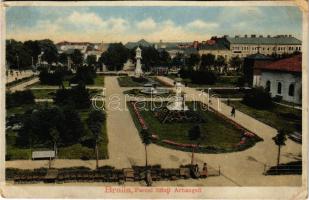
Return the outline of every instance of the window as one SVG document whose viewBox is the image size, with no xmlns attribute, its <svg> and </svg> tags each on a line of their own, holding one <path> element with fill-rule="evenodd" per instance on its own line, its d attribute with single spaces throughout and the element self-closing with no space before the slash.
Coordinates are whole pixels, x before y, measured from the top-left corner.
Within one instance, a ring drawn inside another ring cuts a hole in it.
<svg viewBox="0 0 309 200">
<path fill-rule="evenodd" d="M 289 91 L 288 92 L 289 96 L 293 96 L 292 97 L 294 96 L 295 86 L 293 83 L 289 85 Z"/>
<path fill-rule="evenodd" d="M 272 83 L 268 80 L 266 83 L 266 91 L 269 92 L 270 92 L 271 84 Z"/>
<path fill-rule="evenodd" d="M 277 94 L 281 94 L 282 90 L 282 86 L 281 82 L 278 82 L 277 90 Z"/>
</svg>

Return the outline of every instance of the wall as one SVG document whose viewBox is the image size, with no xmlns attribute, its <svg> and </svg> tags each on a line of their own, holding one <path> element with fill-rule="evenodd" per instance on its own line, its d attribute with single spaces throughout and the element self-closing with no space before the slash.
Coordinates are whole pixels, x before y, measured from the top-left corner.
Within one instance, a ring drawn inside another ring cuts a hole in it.
<svg viewBox="0 0 309 200">
<path fill-rule="evenodd" d="M 264 86 L 262 87 L 266 88 L 266 82 L 269 80 L 271 83 L 270 94 L 271 92 L 272 97 L 274 97 L 278 95 L 282 96 L 283 100 L 290 102 L 295 102 L 293 103 L 301 104 L 301 74 L 295 74 L 283 72 L 273 71 L 275 72 L 267 71 L 261 71 L 260 80 L 261 81 L 255 80 L 258 79 L 260 78 L 256 76 L 254 81 L 256 81 L 260 83 L 259 87 L 260 86 Z M 294 96 L 289 96 L 288 91 L 289 91 L 289 87 L 291 83 L 295 83 L 295 85 Z M 281 82 L 282 86 L 281 94 L 277 93 L 278 82 Z"/>
</svg>

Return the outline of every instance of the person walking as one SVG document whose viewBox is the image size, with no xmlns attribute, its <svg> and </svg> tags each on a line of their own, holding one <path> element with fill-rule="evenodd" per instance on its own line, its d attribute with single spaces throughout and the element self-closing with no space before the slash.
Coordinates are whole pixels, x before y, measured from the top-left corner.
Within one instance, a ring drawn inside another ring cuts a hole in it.
<svg viewBox="0 0 309 200">
<path fill-rule="evenodd" d="M 235 118 L 235 107 L 233 106 L 232 105 L 231 116 Z"/>
</svg>

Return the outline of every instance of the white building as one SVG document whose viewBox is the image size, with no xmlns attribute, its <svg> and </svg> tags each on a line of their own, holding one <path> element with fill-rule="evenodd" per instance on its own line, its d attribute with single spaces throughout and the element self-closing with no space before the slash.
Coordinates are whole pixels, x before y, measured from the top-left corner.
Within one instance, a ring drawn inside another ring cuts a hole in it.
<svg viewBox="0 0 309 200">
<path fill-rule="evenodd" d="M 275 61 L 269 64 L 263 66 L 259 66 L 254 69 L 253 86 L 261 86 L 265 88 L 265 89 L 269 91 L 272 97 L 276 97 L 277 96 L 282 97 L 282 100 L 299 104 L 301 104 L 302 100 L 302 59 L 301 55 L 297 55 L 292 57 Z"/>
</svg>

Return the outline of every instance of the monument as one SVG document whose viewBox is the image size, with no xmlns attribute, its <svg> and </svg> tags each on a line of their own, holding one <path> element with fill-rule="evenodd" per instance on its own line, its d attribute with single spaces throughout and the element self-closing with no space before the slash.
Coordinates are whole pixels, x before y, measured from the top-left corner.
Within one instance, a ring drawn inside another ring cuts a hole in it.
<svg viewBox="0 0 309 200">
<path fill-rule="evenodd" d="M 141 58 L 142 58 L 141 54 L 142 50 L 138 47 L 136 50 L 136 65 L 135 72 L 135 76 L 138 77 L 142 76 L 143 73 L 141 65 Z"/>
<path fill-rule="evenodd" d="M 171 101 L 167 107 L 168 110 L 173 111 L 187 111 L 188 109 L 188 108 L 185 104 L 185 100 L 183 95 L 182 94 L 182 85 L 181 83 L 177 81 L 175 84 L 175 88 L 176 92 L 174 99 L 175 98 L 172 102 Z"/>
</svg>

